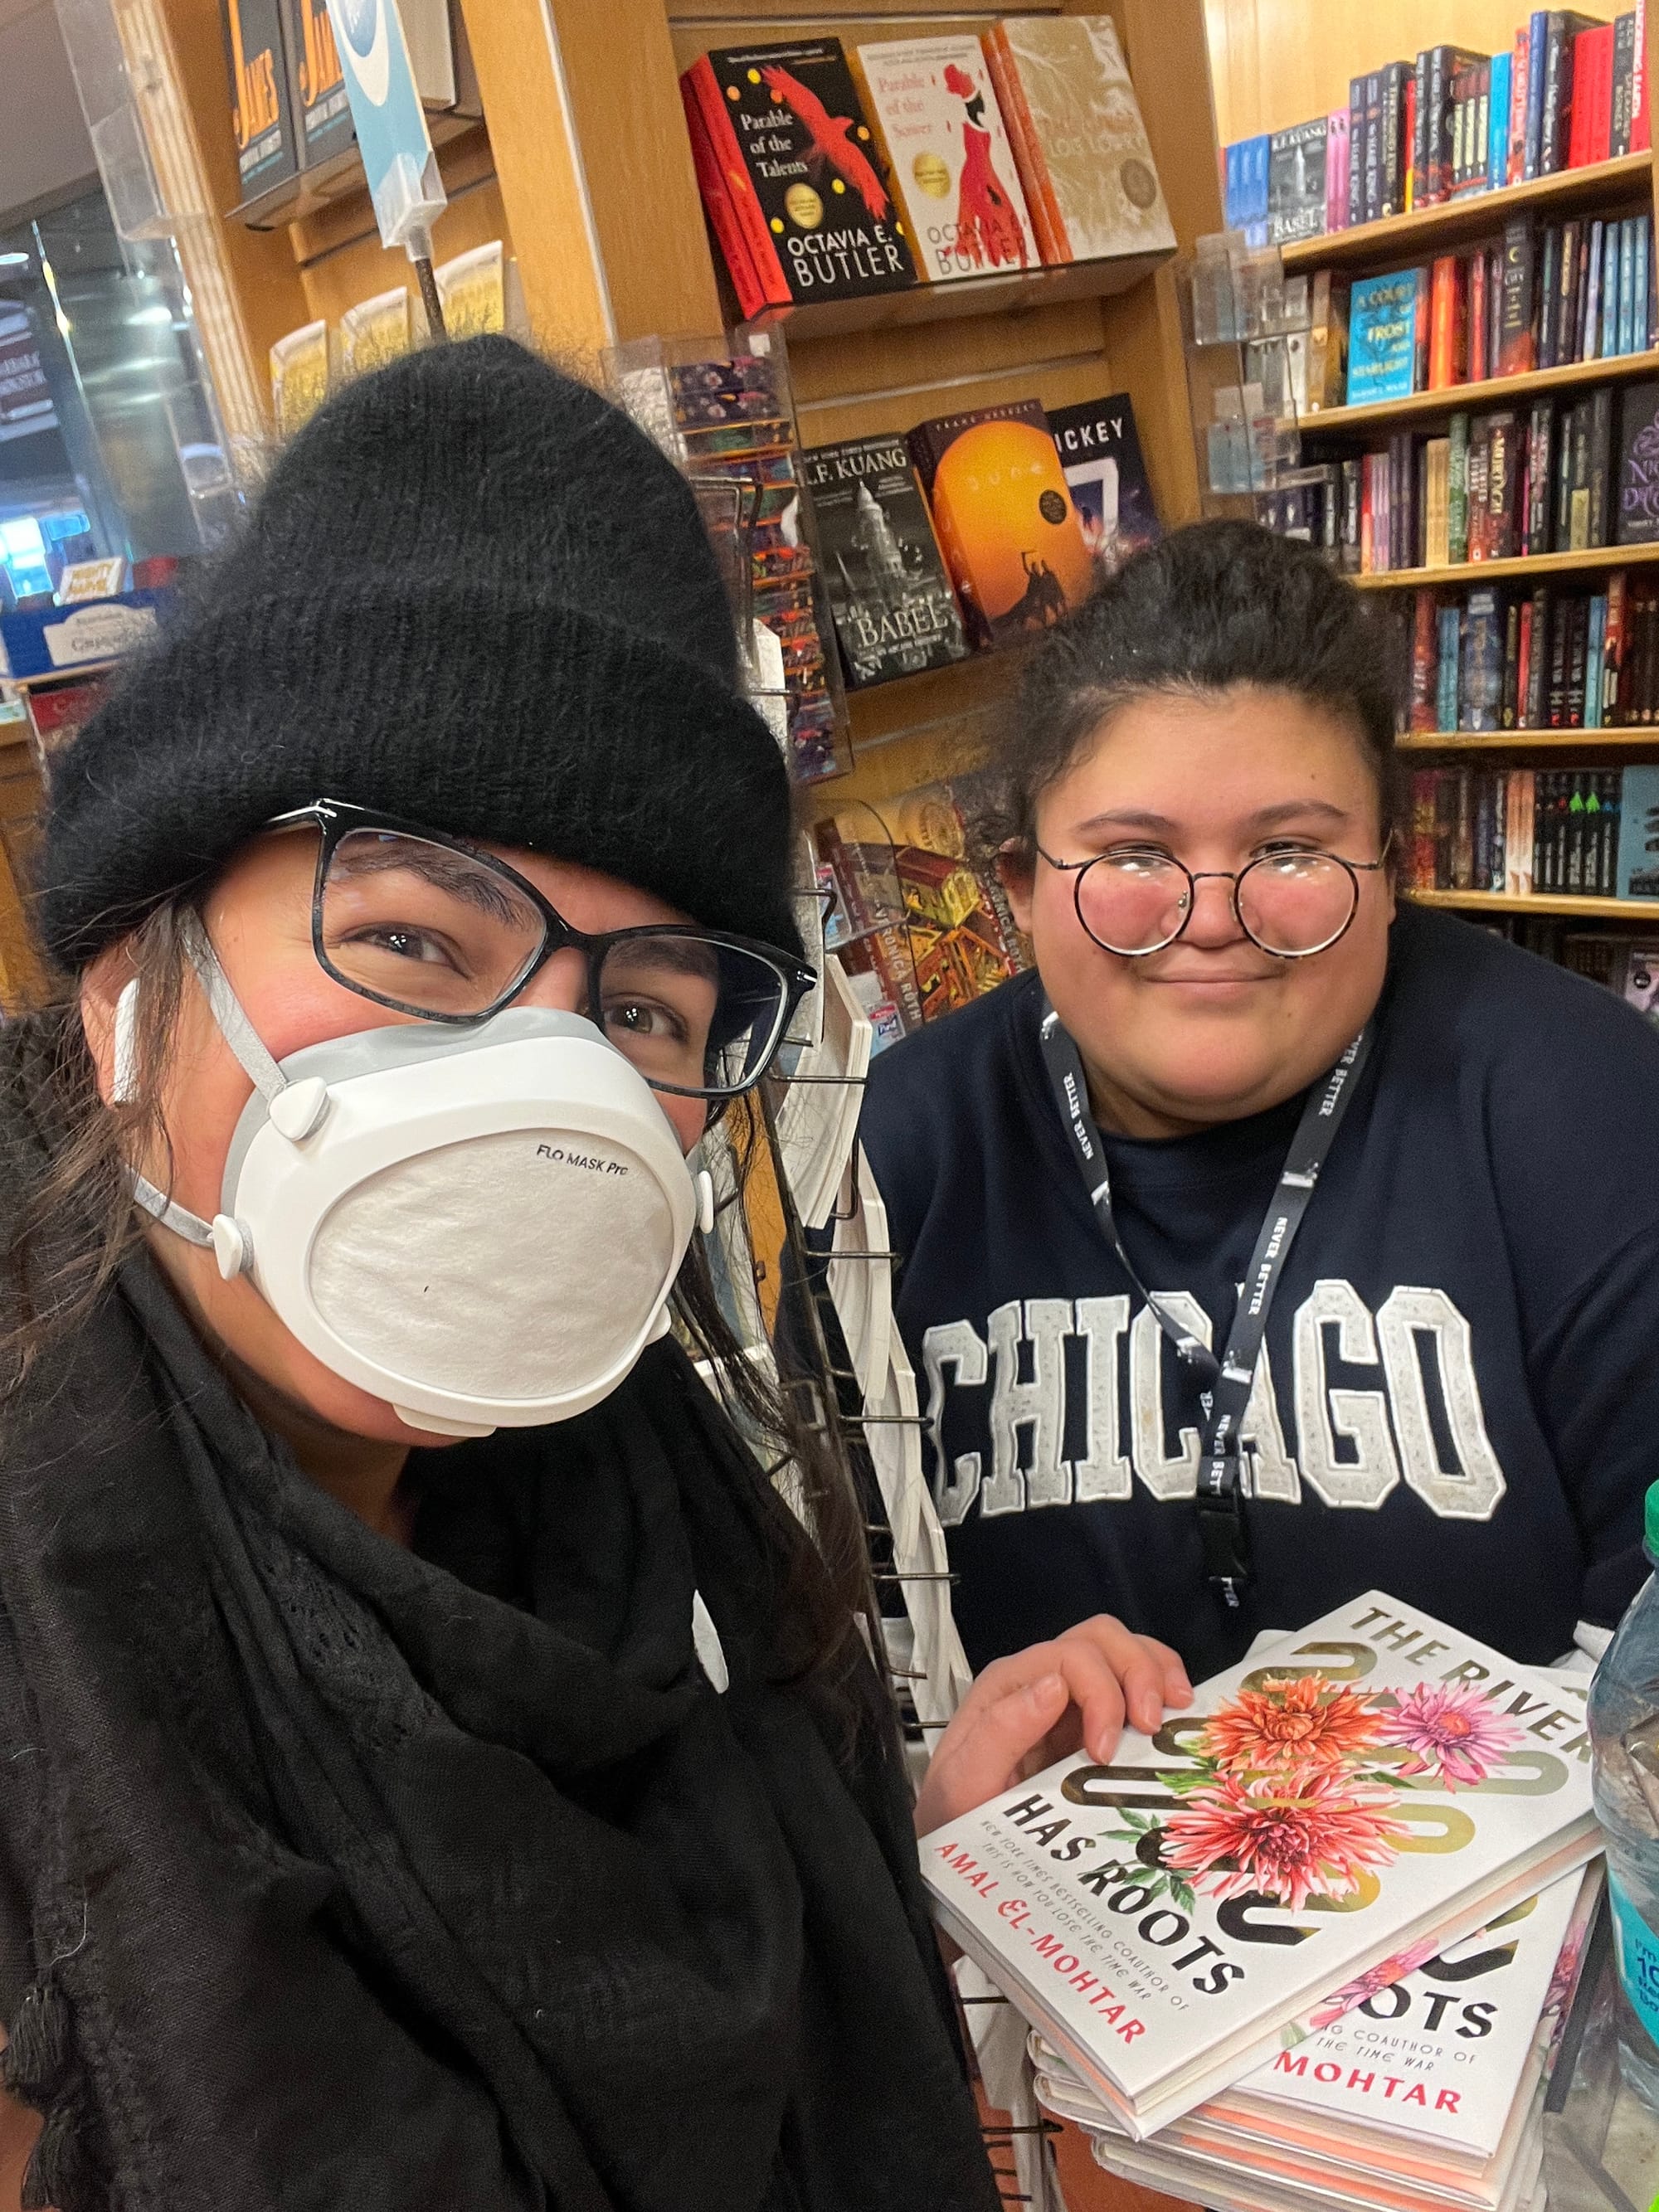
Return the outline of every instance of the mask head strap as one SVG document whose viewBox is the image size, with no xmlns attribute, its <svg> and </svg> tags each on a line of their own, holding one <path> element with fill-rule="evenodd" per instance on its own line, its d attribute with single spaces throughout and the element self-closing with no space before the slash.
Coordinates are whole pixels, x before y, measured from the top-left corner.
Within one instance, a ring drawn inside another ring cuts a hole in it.
<svg viewBox="0 0 1659 2212">
<path fill-rule="evenodd" d="M 270 1103 L 274 1102 L 288 1086 L 288 1080 L 258 1035 L 222 969 L 198 914 L 190 910 L 181 920 L 181 939 L 219 1030 L 251 1081 Z"/>
</svg>

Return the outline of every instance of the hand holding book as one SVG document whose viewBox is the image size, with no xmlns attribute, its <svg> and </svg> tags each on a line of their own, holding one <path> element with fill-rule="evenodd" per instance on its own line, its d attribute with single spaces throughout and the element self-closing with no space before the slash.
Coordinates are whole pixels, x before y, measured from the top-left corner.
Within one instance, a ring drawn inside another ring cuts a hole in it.
<svg viewBox="0 0 1659 2212">
<path fill-rule="evenodd" d="M 1081 1749 L 1101 1764 L 1111 1759 L 1126 1722 L 1149 1735 L 1160 1727 L 1165 1709 L 1185 1710 L 1194 1694 L 1180 1658 L 1168 1645 L 1133 1632 L 1114 1616 L 1100 1614 L 1081 1623 L 1060 1637 L 994 1662 L 982 1671 L 939 1741 L 918 1796 L 915 1817 L 917 1834 L 926 1834 L 1000 1795 L 1022 1779 Z"/>
</svg>

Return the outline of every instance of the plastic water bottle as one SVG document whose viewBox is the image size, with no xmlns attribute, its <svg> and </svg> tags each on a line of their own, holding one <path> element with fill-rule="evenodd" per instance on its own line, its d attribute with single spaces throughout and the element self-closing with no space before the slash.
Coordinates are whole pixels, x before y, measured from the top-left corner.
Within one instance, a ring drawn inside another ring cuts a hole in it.
<svg viewBox="0 0 1659 2212">
<path fill-rule="evenodd" d="M 1659 1582 L 1650 1577 L 1629 1608 L 1595 1673 L 1589 1699 L 1595 1809 L 1606 1839 L 1610 1900 L 1620 1988 L 1619 2032 L 1621 2070 L 1632 2092 L 1659 2115 Z M 1659 1486 L 1658 1481 L 1647 1491 L 1644 1545 L 1650 1562 L 1659 1566 Z"/>
</svg>

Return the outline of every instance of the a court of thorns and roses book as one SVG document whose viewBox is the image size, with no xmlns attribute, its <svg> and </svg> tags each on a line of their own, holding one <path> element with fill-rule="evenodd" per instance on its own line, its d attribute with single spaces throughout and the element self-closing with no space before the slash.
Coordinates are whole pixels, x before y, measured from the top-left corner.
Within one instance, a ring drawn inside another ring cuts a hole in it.
<svg viewBox="0 0 1659 2212">
<path fill-rule="evenodd" d="M 1437 1948 L 1455 1942 L 1596 1852 L 1583 1707 L 1546 1670 L 1528 1669 L 1375 1591 L 1200 1686 L 1190 1713 L 1170 1717 L 1153 1738 L 1127 1730 L 1109 1765 L 1072 1756 L 922 1840 L 921 1862 L 938 1918 L 1138 2140 L 1182 2115 L 1270 2057 L 1288 2023 L 1433 1936 Z"/>
</svg>

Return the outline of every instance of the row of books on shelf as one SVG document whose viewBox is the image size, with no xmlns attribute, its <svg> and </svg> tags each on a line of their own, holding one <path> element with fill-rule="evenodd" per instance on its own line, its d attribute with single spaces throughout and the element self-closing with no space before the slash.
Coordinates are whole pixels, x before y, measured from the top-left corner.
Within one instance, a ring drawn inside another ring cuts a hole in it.
<svg viewBox="0 0 1659 2212">
<path fill-rule="evenodd" d="M 1251 244 L 1280 246 L 1643 150 L 1650 143 L 1644 40 L 1645 0 L 1608 23 L 1571 11 L 1534 11 L 1516 31 L 1511 48 L 1494 57 L 1444 43 L 1351 80 L 1347 106 L 1285 130 L 1237 142 L 1224 150 L 1224 194 L 1228 227 L 1243 230 Z"/>
<path fill-rule="evenodd" d="M 1475 734 L 1532 731 L 1645 727 L 1659 723 L 1659 583 L 1619 571 L 1595 591 L 1566 590 L 1546 582 L 1520 591 L 1477 586 L 1458 599 L 1423 589 L 1395 619 L 1410 623 L 1410 676 L 1406 726 L 1412 732 Z"/>
<path fill-rule="evenodd" d="M 921 1840 L 921 1862 L 938 1920 L 1026 2019 L 1043 2103 L 1090 2129 L 1101 2162 L 1194 2203 L 1267 2211 L 1322 2203 L 1507 2208 L 1530 2203 L 1540 2163 L 1540 2090 L 1597 1907 L 1598 1850 L 1584 1748 L 1584 1675 L 1526 1668 L 1374 1591 L 1286 1638 L 1264 1638 L 1151 1737 L 1127 1729 L 1109 1769 L 1074 1753 Z M 1356 1792 L 1371 1820 L 1363 1867 L 1348 1846 Z M 1261 1847 L 1260 1806 L 1273 1799 L 1275 1851 Z"/>
<path fill-rule="evenodd" d="M 1403 429 L 1372 453 L 1282 471 L 1259 502 L 1260 517 L 1269 529 L 1319 545 L 1346 574 L 1366 574 L 1437 569 L 1462 564 L 1650 544 L 1659 538 L 1659 383 L 1644 382 L 1616 392 L 1606 386 L 1568 404 L 1541 397 L 1524 416 L 1511 409 L 1452 416 L 1443 436 L 1422 437 Z M 1218 440 L 1238 427 L 1218 423 L 1210 429 L 1213 482 Z"/>
<path fill-rule="evenodd" d="M 847 683 L 853 689 L 945 665 L 975 649 L 995 648 L 1042 632 L 1087 595 L 1100 571 L 1109 571 L 1159 533 L 1129 398 L 1122 392 L 1048 412 L 1034 398 L 927 421 L 905 435 L 854 440 L 808 450 L 804 463 Z"/>
<path fill-rule="evenodd" d="M 1173 252 L 1175 239 L 1148 140 L 1110 15 L 1013 16 L 975 33 L 878 41 L 846 49 L 836 36 L 714 50 L 700 58 L 680 81 L 705 212 L 744 313 L 1074 261 Z"/>
<path fill-rule="evenodd" d="M 1540 228 L 1528 215 L 1514 217 L 1500 239 L 1418 267 L 1360 280 L 1348 296 L 1334 283 L 1322 325 L 1331 328 L 1339 354 L 1346 333 L 1346 376 L 1328 362 L 1308 381 L 1307 411 L 1325 404 L 1364 404 L 1577 362 L 1633 356 L 1652 349 L 1659 323 L 1650 213 L 1616 220 L 1576 221 Z"/>
<path fill-rule="evenodd" d="M 244 207 L 291 198 L 301 182 L 316 198 L 343 189 L 342 179 L 362 178 L 346 84 L 326 0 L 221 0 L 221 21 L 240 195 Z M 459 123 L 481 120 L 483 109 L 459 0 L 402 0 L 399 11 L 416 95 L 429 116 L 448 115 Z"/>
<path fill-rule="evenodd" d="M 1649 898 L 1659 897 L 1659 769 L 1593 768 L 1561 772 L 1460 765 L 1416 771 L 1411 784 L 1411 836 L 1401 878 L 1407 889 L 1522 895 Z"/>
</svg>

